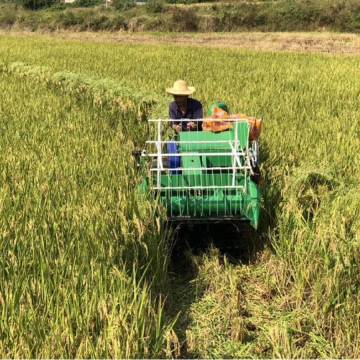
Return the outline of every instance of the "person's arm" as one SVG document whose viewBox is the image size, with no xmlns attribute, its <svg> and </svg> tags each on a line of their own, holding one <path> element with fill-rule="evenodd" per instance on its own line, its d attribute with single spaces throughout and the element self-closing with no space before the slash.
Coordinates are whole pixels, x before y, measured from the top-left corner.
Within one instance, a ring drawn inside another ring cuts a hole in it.
<svg viewBox="0 0 360 360">
<path fill-rule="evenodd" d="M 203 119 L 203 108 L 201 103 L 199 101 L 199 103 L 194 113 L 194 118 L 197 119 Z M 196 123 L 197 130 L 200 131 L 202 130 L 202 121 L 200 121 Z"/>
<path fill-rule="evenodd" d="M 176 119 L 176 111 L 173 105 L 173 103 L 170 103 L 169 108 L 169 118 L 172 119 Z"/>
<path fill-rule="evenodd" d="M 194 114 L 194 118 L 196 119 L 203 119 L 203 108 L 200 102 L 198 106 L 195 110 Z"/>
<path fill-rule="evenodd" d="M 169 106 L 169 119 L 173 119 L 175 120 L 177 118 L 176 114 L 176 110 L 172 102 Z M 170 124 L 173 129 L 178 132 L 181 131 L 181 123 L 177 121 L 173 121 Z"/>
<path fill-rule="evenodd" d="M 203 117 L 203 110 L 202 106 L 200 102 L 196 100 L 192 100 L 192 108 L 191 119 L 195 120 L 202 119 Z M 197 130 L 200 131 L 202 130 L 202 121 L 189 121 L 187 124 L 187 129 L 191 131 Z"/>
</svg>

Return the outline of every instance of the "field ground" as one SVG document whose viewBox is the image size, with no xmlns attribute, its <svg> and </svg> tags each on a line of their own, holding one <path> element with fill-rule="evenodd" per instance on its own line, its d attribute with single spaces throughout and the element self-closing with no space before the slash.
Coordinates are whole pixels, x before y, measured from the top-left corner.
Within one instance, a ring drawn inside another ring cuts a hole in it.
<svg viewBox="0 0 360 360">
<path fill-rule="evenodd" d="M 0 147 L 0 248 L 0 281 L 0 356 L 5 357 L 211 357 L 360 358 L 360 124 L 360 67 L 358 57 L 298 52 L 265 52 L 232 48 L 191 47 L 149 43 L 118 43 L 112 40 L 100 41 L 110 35 L 72 34 L 16 34 L 0 33 Z M 196 97 L 203 102 L 205 109 L 216 100 L 224 100 L 232 111 L 264 117 L 264 128 L 261 138 L 261 156 L 263 179 L 262 223 L 259 232 L 260 246 L 252 241 L 245 243 L 240 235 L 236 240 L 244 249 L 240 255 L 231 252 L 223 256 L 216 242 L 229 234 L 192 230 L 192 242 L 214 242 L 206 249 L 183 249 L 170 260 L 160 215 L 155 216 L 154 205 L 134 192 L 140 174 L 135 173 L 130 151 L 143 145 L 146 126 L 143 117 L 166 115 L 168 99 L 163 90 L 177 78 L 185 78 L 197 88 Z M 139 106 L 148 94 L 157 102 L 150 110 Z M 351 42 L 358 43 L 358 37 L 350 35 Z M 345 40 L 348 35 L 332 35 Z"/>
<path fill-rule="evenodd" d="M 40 36 L 49 37 L 54 37 L 63 39 L 91 41 L 105 43 L 116 43 L 174 45 L 224 48 L 243 49 L 261 51 L 279 51 L 302 52 L 351 54 L 356 55 L 360 54 L 360 34 L 343 34 L 326 32 L 322 33 L 317 32 L 311 33 L 281 32 L 273 33 L 251 32 L 229 33 L 150 33 L 100 32 L 96 33 L 92 32 L 73 32 L 63 31 L 54 33 L 45 32 Z M 10 36 L 33 36 L 38 37 L 40 33 L 26 32 L 12 32 L 0 31 L 0 34 L 7 34 Z"/>
</svg>

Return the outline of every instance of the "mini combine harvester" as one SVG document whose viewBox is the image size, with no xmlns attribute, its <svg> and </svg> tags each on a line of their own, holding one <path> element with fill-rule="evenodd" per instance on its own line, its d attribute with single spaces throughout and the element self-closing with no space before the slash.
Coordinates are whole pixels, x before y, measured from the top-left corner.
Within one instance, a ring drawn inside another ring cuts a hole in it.
<svg viewBox="0 0 360 360">
<path fill-rule="evenodd" d="M 199 124 L 201 131 L 182 131 L 170 137 L 171 125 L 174 121 L 170 119 L 155 119 L 149 120 L 150 132 L 154 138 L 146 141 L 146 149 L 141 154 L 142 159 L 141 163 L 146 165 L 148 172 L 142 184 L 142 190 L 159 197 L 160 202 L 166 209 L 169 221 L 178 225 L 186 223 L 208 223 L 229 221 L 235 223 L 248 221 L 255 230 L 259 225 L 260 194 L 258 186 L 253 180 L 258 161 L 258 138 L 261 127 L 261 120 L 250 118 L 233 118 L 225 119 L 176 120 L 177 123 L 192 121 Z"/>
</svg>

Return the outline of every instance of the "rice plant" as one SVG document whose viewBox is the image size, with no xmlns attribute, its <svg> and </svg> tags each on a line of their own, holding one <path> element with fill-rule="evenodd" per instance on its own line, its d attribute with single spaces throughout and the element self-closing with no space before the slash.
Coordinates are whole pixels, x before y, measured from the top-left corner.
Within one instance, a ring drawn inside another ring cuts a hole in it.
<svg viewBox="0 0 360 360">
<path fill-rule="evenodd" d="M 263 209 L 263 233 L 268 245 L 257 261 L 247 267 L 219 266 L 216 251 L 199 259 L 197 283 L 202 289 L 189 311 L 191 321 L 186 332 L 189 355 L 204 357 L 248 356 L 303 357 L 360 357 L 360 253 L 359 200 L 360 147 L 358 118 L 360 111 L 360 70 L 358 57 L 264 53 L 164 46 L 114 45 L 41 38 L 6 37 L 0 38 L 0 60 L 3 65 L 0 109 L 1 119 L 1 208 L 1 252 L 8 255 L 1 259 L 2 344 L 1 353 L 5 356 L 159 356 L 167 353 L 171 321 L 164 321 L 161 299 L 153 287 L 166 281 L 168 261 L 163 232 L 155 219 L 153 204 L 138 199 L 134 193 L 136 177 L 129 161 L 131 149 L 143 142 L 146 132 L 138 112 L 138 92 L 155 99 L 151 109 L 151 116 L 165 115 L 168 100 L 163 89 L 177 78 L 184 78 L 198 89 L 196 96 L 206 107 L 216 100 L 226 101 L 232 111 L 253 114 L 264 119 L 264 131 L 262 135 Z M 107 87 L 100 79 L 110 79 L 109 88 L 119 85 L 130 90 L 123 97 L 133 99 L 134 107 L 103 106 L 93 100 L 93 86 L 87 85 L 86 96 L 76 94 L 88 78 L 100 80 L 99 89 L 109 104 Z M 19 80 L 27 65 L 9 65 L 21 61 L 32 66 L 46 66 L 51 78 L 57 78 L 63 85 L 47 85 L 31 76 Z M 128 313 L 119 313 L 121 307 L 113 304 L 114 299 L 123 299 L 124 291 L 139 305 Z M 147 321 L 135 317 L 144 310 L 140 294 L 146 294 Z M 47 336 L 59 339 L 52 349 Z M 240 292 L 242 297 L 238 303 L 233 300 Z"/>
<path fill-rule="evenodd" d="M 89 103 L 77 104 L 69 95 L 53 93 L 41 85 L 2 75 L 0 81 L 1 96 L 0 119 L 1 144 L 0 209 L 1 249 L 0 270 L 1 332 L 0 353 L 5 357 L 136 357 L 162 356 L 166 352 L 168 336 L 171 330 L 171 321 L 165 319 L 163 310 L 164 299 L 158 294 L 166 282 L 166 245 L 160 232 L 160 221 L 156 216 L 152 205 L 135 197 L 136 175 L 128 164 L 131 159 L 132 139 L 126 137 L 108 122 L 112 112 L 96 111 Z"/>
</svg>

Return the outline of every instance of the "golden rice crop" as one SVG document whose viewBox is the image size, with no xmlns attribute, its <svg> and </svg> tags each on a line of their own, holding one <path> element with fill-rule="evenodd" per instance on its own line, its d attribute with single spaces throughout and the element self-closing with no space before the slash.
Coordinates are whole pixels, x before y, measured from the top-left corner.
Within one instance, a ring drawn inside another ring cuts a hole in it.
<svg viewBox="0 0 360 360">
<path fill-rule="evenodd" d="M 3 357 L 137 357 L 160 356 L 166 348 L 166 339 L 172 324 L 163 317 L 163 301 L 158 292 L 166 280 L 166 249 L 154 211 L 145 200 L 140 202 L 133 190 L 136 184 L 134 169 L 127 165 L 131 156 L 132 140 L 124 136 L 120 130 L 109 122 L 112 112 L 96 111 L 91 105 L 75 103 L 67 94 L 57 95 L 40 85 L 3 75 L 0 79 L 0 130 L 1 134 L 0 175 L 0 244 L 1 252 L 0 265 L 1 333 L 0 352 Z"/>
<path fill-rule="evenodd" d="M 358 57 L 264 53 L 164 46 L 98 44 L 40 38 L 13 38 L 2 36 L 0 40 L 0 62 L 8 64 L 15 61 L 48 67 L 51 72 L 68 71 L 96 78 L 108 78 L 160 99 L 152 115 L 166 114 L 167 99 L 163 89 L 178 78 L 184 78 L 198 89 L 196 96 L 207 106 L 215 100 L 226 101 L 231 110 L 263 117 L 265 125 L 261 145 L 263 183 L 263 234 L 268 246 L 260 260 L 246 268 L 218 267 L 214 253 L 200 261 L 198 282 L 204 287 L 189 311 L 190 322 L 186 333 L 189 355 L 204 357 L 234 356 L 319 357 L 360 357 L 360 351 L 360 198 L 360 132 L 358 119 L 360 111 L 360 69 Z M 73 102 L 64 90 L 56 95 L 36 87 L 43 95 L 38 101 L 34 93 L 28 108 L 12 116 L 7 115 L 15 110 L 15 92 L 22 93 L 15 84 L 9 93 L 3 83 L 1 107 L 2 144 L 2 193 L 2 228 L 8 229 L 2 235 L 12 247 L 4 249 L 8 263 L 22 261 L 36 268 L 33 286 L 26 276 L 13 272 L 11 278 L 19 284 L 17 291 L 7 291 L 16 300 L 27 286 L 45 292 L 44 282 L 50 281 L 47 273 L 46 238 L 55 238 L 59 228 L 61 237 L 50 250 L 60 255 L 64 237 L 71 239 L 71 261 L 78 265 L 77 276 L 88 275 L 88 263 L 94 261 L 102 269 L 104 259 L 131 259 L 149 253 L 148 244 L 155 244 L 151 253 L 155 258 L 161 244 L 153 222 L 142 223 L 153 210 L 136 200 L 133 194 L 134 182 L 118 181 L 132 176 L 128 160 L 129 150 L 143 141 L 133 130 L 145 127 L 134 117 L 121 116 L 121 126 L 114 130 L 118 140 L 97 129 L 109 126 L 106 115 L 99 116 L 94 105 L 85 115 L 96 118 L 89 134 L 79 134 L 69 139 L 64 135 L 72 132 L 72 122 L 63 122 L 59 119 L 81 114 L 81 103 Z M 69 320 L 60 290 L 45 293 L 57 303 L 57 322 L 47 322 L 56 329 L 73 329 L 68 342 L 55 345 L 60 355 L 77 353 L 63 351 L 92 333 L 86 326 L 89 316 L 78 326 L 56 325 Z M 18 337 L 16 350 L 32 344 L 37 350 L 46 330 L 20 329 L 26 318 L 2 330 L 9 340 Z M 102 153 L 84 163 L 81 156 L 102 150 L 98 141 L 114 139 L 114 148 L 119 154 Z M 117 239 L 128 235 L 137 248 L 118 256 Z M 43 111 L 43 97 L 56 104 L 63 95 L 67 101 L 57 107 L 60 117 L 51 119 L 53 111 Z M 166 272 L 165 257 L 154 262 L 155 284 Z M 106 356 L 113 353 L 91 344 L 92 349 L 79 355 Z M 69 216 L 62 193 L 72 189 L 69 199 L 75 202 Z M 112 279 L 92 277 L 94 286 L 107 288 Z M 31 121 L 40 112 L 45 115 L 42 138 L 38 121 Z M 117 190 L 122 190 L 110 214 L 108 203 Z M 65 154 L 61 166 L 53 168 L 53 160 L 57 154 Z M 6 355 L 17 354 L 8 341 L 1 351 Z M 71 314 L 86 313 L 91 307 L 78 305 Z M 59 281 L 75 275 L 65 266 Z M 46 157 L 45 147 L 55 143 L 59 146 Z M 100 289 L 92 302 L 98 306 L 104 292 Z M 57 202 L 46 208 L 49 194 L 54 194 Z M 87 239 L 85 248 L 79 247 L 76 235 Z M 28 318 L 37 319 L 41 307 L 36 307 Z M 147 348 L 147 354 L 158 355 L 157 346 Z M 82 155 L 73 151 L 84 144 L 88 146 Z M 82 207 L 76 200 L 82 198 L 93 205 Z M 28 174 L 30 164 L 40 159 L 39 165 Z M 1 321 L 7 322 L 14 313 L 5 312 Z M 36 255 L 41 265 L 33 265 L 30 254 Z M 126 354 L 136 355 L 142 352 L 130 347 Z M 24 195 L 13 203 L 12 196 L 20 191 Z M 6 278 L 9 266 L 2 265 L 2 277 Z M 113 233 L 118 225 L 113 218 L 122 223 L 121 231 Z M 46 220 L 52 209 L 59 215 Z M 39 351 L 31 353 L 24 351 L 17 355 L 43 354 Z M 24 130 L 24 124 L 31 125 L 31 132 Z M 89 187 L 88 174 L 96 191 Z M 239 302 L 235 303 L 231 295 L 239 296 Z M 104 236 L 107 245 L 98 245 Z M 16 170 L 16 176 L 10 176 L 10 169 Z M 29 223 L 32 217 L 41 221 Z M 224 313 L 232 317 L 224 321 Z M 40 250 L 32 250 L 36 243 Z"/>
</svg>

